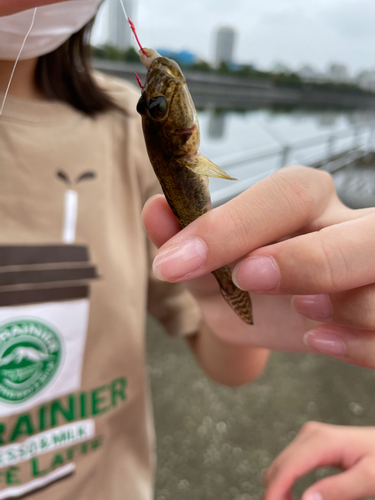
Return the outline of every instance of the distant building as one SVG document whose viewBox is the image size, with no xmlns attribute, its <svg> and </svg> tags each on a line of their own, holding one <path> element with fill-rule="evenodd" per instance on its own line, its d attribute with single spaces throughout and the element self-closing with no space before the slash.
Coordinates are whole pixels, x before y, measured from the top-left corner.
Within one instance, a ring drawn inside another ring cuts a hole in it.
<svg viewBox="0 0 375 500">
<path fill-rule="evenodd" d="M 236 33 L 234 29 L 230 27 L 222 27 L 217 31 L 216 45 L 215 64 L 218 66 L 223 62 L 227 64 L 231 63 L 233 59 L 233 53 L 235 38 Z"/>
<path fill-rule="evenodd" d="M 319 73 L 311 66 L 307 64 L 306 64 L 302 66 L 298 72 L 299 77 L 305 80 L 313 80 L 317 77 Z"/>
<path fill-rule="evenodd" d="M 346 66 L 341 64 L 334 63 L 329 66 L 327 77 L 331 80 L 331 81 L 339 83 L 344 83 L 349 82 L 350 79 L 347 67 Z"/>
<path fill-rule="evenodd" d="M 279 73 L 290 74 L 292 73 L 292 70 L 286 65 L 282 62 L 276 62 L 272 67 L 272 71 L 275 73 Z"/>
<path fill-rule="evenodd" d="M 325 83 L 331 81 L 330 76 L 326 73 L 320 72 L 315 69 L 315 68 L 308 64 L 305 64 L 299 69 L 298 74 L 301 79 L 306 82 L 315 83 Z"/>
<path fill-rule="evenodd" d="M 357 83 L 360 88 L 370 91 L 375 92 L 375 70 L 371 70 L 369 71 L 364 71 L 359 74 L 357 78 Z"/>
<path fill-rule="evenodd" d="M 120 0 L 108 0 L 107 9 L 108 7 L 108 38 L 107 43 L 110 45 L 120 49 L 126 49 L 131 46 L 132 38 L 133 36 L 125 17 Z M 134 0 L 123 0 L 127 15 L 133 21 L 133 12 Z"/>
</svg>

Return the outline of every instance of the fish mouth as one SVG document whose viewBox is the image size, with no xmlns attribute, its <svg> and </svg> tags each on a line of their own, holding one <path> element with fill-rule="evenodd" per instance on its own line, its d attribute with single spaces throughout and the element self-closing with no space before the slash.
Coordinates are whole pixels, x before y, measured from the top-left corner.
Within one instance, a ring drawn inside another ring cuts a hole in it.
<svg viewBox="0 0 375 500">
<path fill-rule="evenodd" d="M 196 128 L 196 125 L 193 125 L 192 127 L 184 129 L 181 129 L 174 133 L 176 134 L 173 135 L 184 136 L 189 136 L 193 133 Z"/>
</svg>

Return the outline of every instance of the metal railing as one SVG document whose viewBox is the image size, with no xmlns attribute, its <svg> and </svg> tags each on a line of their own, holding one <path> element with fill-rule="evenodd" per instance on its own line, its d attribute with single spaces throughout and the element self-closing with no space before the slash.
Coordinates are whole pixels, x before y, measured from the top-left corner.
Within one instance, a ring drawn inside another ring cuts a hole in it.
<svg viewBox="0 0 375 500">
<path fill-rule="evenodd" d="M 359 158 L 374 150 L 375 142 L 375 121 L 371 121 L 364 126 L 360 125 L 340 130 L 336 130 L 328 134 L 321 134 L 310 138 L 283 144 L 262 150 L 258 152 L 235 154 L 216 159 L 216 163 L 222 168 L 229 172 L 235 168 L 237 176 L 243 179 L 231 185 L 212 192 L 212 201 L 214 206 L 218 206 L 236 196 L 260 180 L 266 177 L 278 169 L 289 164 L 301 164 L 333 172 L 348 165 Z M 260 173 L 246 177 L 246 168 L 267 160 L 267 167 Z M 271 168 L 269 163 L 274 164 Z M 310 154 L 305 153 L 310 150 Z"/>
<path fill-rule="evenodd" d="M 280 146 L 276 146 L 262 150 L 256 153 L 248 153 L 236 154 L 220 158 L 216 160 L 219 166 L 224 169 L 229 169 L 243 165 L 247 166 L 252 163 L 271 158 L 279 159 L 278 165 L 280 168 L 287 165 L 292 160 L 293 153 L 312 148 L 312 147 L 325 145 L 326 155 L 319 158 L 314 158 L 309 161 L 309 165 L 319 162 L 329 162 L 332 158 L 338 154 L 348 152 L 363 146 L 368 150 L 370 150 L 375 140 L 375 121 L 367 125 L 366 128 L 358 126 L 340 130 L 327 134 L 323 134 L 310 138 L 294 142 L 286 143 Z M 352 143 L 350 147 L 336 148 L 337 144 L 340 139 L 351 139 Z"/>
</svg>

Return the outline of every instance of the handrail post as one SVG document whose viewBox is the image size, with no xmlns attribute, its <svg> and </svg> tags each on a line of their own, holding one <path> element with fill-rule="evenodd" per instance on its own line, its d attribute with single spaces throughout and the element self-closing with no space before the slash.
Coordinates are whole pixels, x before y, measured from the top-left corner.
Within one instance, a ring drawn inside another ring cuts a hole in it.
<svg viewBox="0 0 375 500">
<path fill-rule="evenodd" d="M 333 156 L 334 152 L 334 148 L 335 138 L 334 134 L 333 134 L 329 136 L 327 142 L 327 156 L 326 161 L 328 164 L 331 160 Z"/>
<path fill-rule="evenodd" d="M 375 128 L 375 124 L 373 124 L 370 130 L 369 137 L 368 135 L 367 152 L 370 153 L 371 153 L 373 149 L 373 145 Z"/>
<path fill-rule="evenodd" d="M 354 127 L 353 143 L 352 148 L 353 150 L 358 148 L 359 144 L 359 127 L 358 125 Z"/>
<path fill-rule="evenodd" d="M 285 167 L 283 166 L 287 165 L 292 148 L 290 145 L 285 145 L 281 151 L 281 159 L 280 168 Z"/>
</svg>

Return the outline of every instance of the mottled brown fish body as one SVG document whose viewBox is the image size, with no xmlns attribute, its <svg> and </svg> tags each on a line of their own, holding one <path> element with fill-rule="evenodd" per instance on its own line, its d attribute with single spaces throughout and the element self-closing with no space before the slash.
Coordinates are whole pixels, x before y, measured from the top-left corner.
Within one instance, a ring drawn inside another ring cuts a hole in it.
<svg viewBox="0 0 375 500">
<path fill-rule="evenodd" d="M 148 154 L 156 175 L 160 183 L 169 204 L 180 223 L 181 228 L 185 227 L 200 216 L 212 209 L 211 199 L 207 186 L 207 178 L 194 172 L 187 168 L 165 149 L 158 146 L 158 139 L 159 135 L 153 123 L 149 120 L 143 118 L 142 123 Z"/>
<path fill-rule="evenodd" d="M 199 153 L 200 134 L 196 110 L 180 68 L 175 62 L 163 57 L 156 57 L 150 65 L 147 77 L 137 109 L 142 116 L 143 131 L 149 157 L 167 200 L 182 229 L 205 213 L 212 209 L 207 176 L 212 176 L 231 179 L 225 172 Z M 219 283 L 222 295 L 235 312 L 248 324 L 253 324 L 251 301 L 248 293 L 237 288 L 232 281 L 232 272 L 229 265 L 212 272 Z"/>
</svg>

